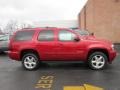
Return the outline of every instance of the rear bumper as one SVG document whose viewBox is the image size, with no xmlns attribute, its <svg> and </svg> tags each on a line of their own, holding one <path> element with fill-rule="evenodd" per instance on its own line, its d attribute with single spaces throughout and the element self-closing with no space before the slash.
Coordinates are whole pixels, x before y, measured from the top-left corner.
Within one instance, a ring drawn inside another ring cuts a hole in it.
<svg viewBox="0 0 120 90">
<path fill-rule="evenodd" d="M 8 54 L 11 59 L 19 61 L 20 60 L 20 56 L 18 52 L 14 52 L 8 51 Z"/>
<path fill-rule="evenodd" d="M 115 58 L 117 54 L 117 52 L 115 51 L 110 51 L 109 54 L 109 62 L 111 63 Z"/>
</svg>

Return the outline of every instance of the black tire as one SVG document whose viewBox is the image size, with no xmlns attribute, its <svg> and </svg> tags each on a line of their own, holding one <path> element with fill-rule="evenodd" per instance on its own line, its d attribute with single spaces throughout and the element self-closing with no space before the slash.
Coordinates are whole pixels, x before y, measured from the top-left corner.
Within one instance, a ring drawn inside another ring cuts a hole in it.
<svg viewBox="0 0 120 90">
<path fill-rule="evenodd" d="M 40 62 L 39 59 L 36 54 L 30 53 L 26 53 L 28 54 L 23 55 L 22 60 L 22 64 L 25 69 L 30 71 L 38 69 L 39 67 Z M 31 65 L 31 69 L 30 67 Z M 29 59 L 28 60 L 28 58 L 29 58 Z"/>
<path fill-rule="evenodd" d="M 88 58 L 88 64 L 91 69 L 96 70 L 100 70 L 105 68 L 107 64 L 108 58 L 109 57 L 105 56 L 107 55 L 102 52 L 95 52 L 91 54 Z"/>
</svg>

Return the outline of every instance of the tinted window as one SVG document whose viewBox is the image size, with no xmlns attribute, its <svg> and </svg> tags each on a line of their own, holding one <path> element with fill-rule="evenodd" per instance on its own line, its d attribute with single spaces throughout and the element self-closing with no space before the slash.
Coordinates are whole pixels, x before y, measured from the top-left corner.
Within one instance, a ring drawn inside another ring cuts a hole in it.
<svg viewBox="0 0 120 90">
<path fill-rule="evenodd" d="M 65 30 L 61 30 L 59 33 L 59 40 L 62 41 L 74 41 L 75 35 L 75 34 L 69 31 Z"/>
<path fill-rule="evenodd" d="M 53 41 L 54 39 L 54 31 L 52 30 L 42 30 L 44 31 L 40 31 L 38 38 L 39 41 Z"/>
<path fill-rule="evenodd" d="M 34 31 L 30 30 L 32 31 L 23 31 L 17 32 L 16 36 L 15 34 L 15 39 L 13 40 L 20 41 L 25 41 L 32 40 L 32 36 L 34 35 Z"/>
</svg>

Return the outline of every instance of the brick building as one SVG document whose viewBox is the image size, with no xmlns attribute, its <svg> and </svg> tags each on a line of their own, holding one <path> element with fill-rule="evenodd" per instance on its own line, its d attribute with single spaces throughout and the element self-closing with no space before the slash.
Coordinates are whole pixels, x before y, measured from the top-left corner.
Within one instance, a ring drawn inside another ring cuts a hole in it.
<svg viewBox="0 0 120 90">
<path fill-rule="evenodd" d="M 113 42 L 114 43 L 120 43 L 120 0 L 89 0 L 86 5 L 82 11 L 79 15 L 79 25 L 81 29 L 86 29 L 91 32 L 94 32 L 95 35 L 100 38 L 107 39 Z"/>
</svg>

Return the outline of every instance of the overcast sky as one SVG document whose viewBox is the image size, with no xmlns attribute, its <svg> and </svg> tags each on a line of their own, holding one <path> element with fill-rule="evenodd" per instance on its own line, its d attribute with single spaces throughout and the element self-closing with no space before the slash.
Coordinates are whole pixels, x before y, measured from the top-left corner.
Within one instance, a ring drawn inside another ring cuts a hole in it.
<svg viewBox="0 0 120 90">
<path fill-rule="evenodd" d="M 8 21 L 12 19 L 12 20 L 16 20 L 29 22 L 40 21 L 45 21 L 50 20 L 48 21 L 55 20 L 76 20 L 77 18 L 78 13 L 79 13 L 87 1 L 88 0 L 0 0 L 0 25 L 6 25 L 4 24 L 8 22 Z"/>
</svg>

